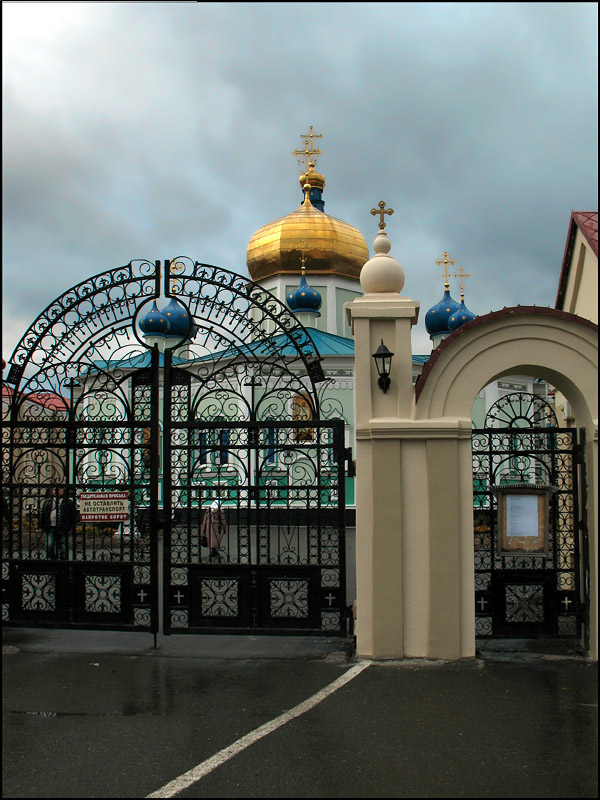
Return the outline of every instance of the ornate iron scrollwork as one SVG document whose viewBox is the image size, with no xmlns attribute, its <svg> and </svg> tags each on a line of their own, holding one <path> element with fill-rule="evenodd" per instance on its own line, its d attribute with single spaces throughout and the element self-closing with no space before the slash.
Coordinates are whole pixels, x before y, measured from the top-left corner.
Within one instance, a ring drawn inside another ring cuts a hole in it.
<svg viewBox="0 0 600 800">
<path fill-rule="evenodd" d="M 534 394 L 523 392 L 512 392 L 502 397 L 491 406 L 485 418 L 484 427 L 516 428 L 558 427 L 558 422 L 553 407 L 543 398 Z"/>
<path fill-rule="evenodd" d="M 578 603 L 568 601 L 561 606 L 557 604 L 565 591 L 579 596 L 579 565 L 577 431 L 570 429 L 559 429 L 553 409 L 544 399 L 533 394 L 513 392 L 502 398 L 491 407 L 486 417 L 486 428 L 474 430 L 472 438 L 473 456 L 475 573 L 477 636 L 535 636 L 540 635 L 575 636 L 579 630 Z M 544 534 L 548 547 L 538 553 L 527 552 L 508 554 L 499 547 L 497 489 L 525 492 L 546 489 L 549 505 Z"/>
<path fill-rule="evenodd" d="M 6 514 L 3 524 L 3 577 L 10 588 L 18 584 L 10 577 L 17 564 L 48 563 L 48 574 L 25 568 L 18 593 L 11 588 L 2 615 L 9 622 L 36 614 L 38 623 L 95 625 L 108 624 L 130 630 L 158 630 L 157 533 L 164 528 L 164 551 L 171 583 L 164 590 L 171 627 L 189 631 L 200 610 L 213 622 L 242 620 L 251 625 L 264 624 L 269 582 L 261 571 L 281 564 L 314 568 L 313 584 L 337 574 L 338 594 L 343 599 L 343 471 L 337 469 L 344 443 L 343 423 L 322 421 L 340 417 L 341 403 L 328 396 L 317 349 L 309 331 L 270 292 L 232 272 L 181 257 L 162 264 L 142 259 L 98 274 L 64 292 L 37 317 L 14 350 L 8 377 L 11 388 L 3 403 L 2 465 Z M 60 488 L 76 507 L 79 492 L 126 496 L 128 510 L 117 522 L 97 516 L 68 522 L 64 536 L 66 570 L 48 547 L 47 509 Z M 191 318 L 185 334 L 150 343 L 139 323 L 149 305 L 161 297 L 166 300 L 174 294 Z M 309 623 L 302 604 L 319 592 L 300 588 L 284 598 L 282 581 L 273 617 Z M 219 499 L 226 508 L 225 530 L 210 546 L 203 544 L 200 527 L 207 502 Z M 343 613 L 330 599 L 322 611 L 323 631 L 339 630 Z M 214 575 L 213 568 L 247 574 L 246 584 L 226 573 Z M 322 617 L 318 603 L 310 612 L 310 624 Z M 198 570 L 202 570 L 202 599 L 197 600 Z"/>
</svg>

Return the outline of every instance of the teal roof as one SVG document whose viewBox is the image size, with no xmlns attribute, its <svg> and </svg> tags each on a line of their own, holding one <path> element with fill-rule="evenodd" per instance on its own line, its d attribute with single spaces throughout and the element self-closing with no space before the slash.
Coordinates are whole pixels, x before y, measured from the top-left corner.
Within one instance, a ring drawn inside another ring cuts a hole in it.
<svg viewBox="0 0 600 800">
<path fill-rule="evenodd" d="M 279 334 L 267 339 L 245 345 L 237 345 L 217 353 L 206 355 L 198 359 L 183 359 L 173 356 L 173 365 L 190 364 L 197 360 L 201 361 L 234 357 L 241 355 L 251 355 L 255 357 L 261 357 L 277 355 L 284 356 L 296 356 L 297 352 L 286 334 Z M 319 330 L 310 328 L 308 332 L 321 358 L 333 356 L 347 356 L 354 357 L 355 349 L 354 339 L 344 337 Z M 114 361 L 109 362 L 100 360 L 94 362 L 95 366 L 103 370 L 109 370 L 116 367 L 123 368 L 138 369 L 150 366 L 150 350 L 122 358 L 118 362 Z M 412 362 L 416 364 L 424 364 L 430 359 L 429 355 L 412 355 Z M 164 356 L 161 352 L 159 366 L 163 367 Z"/>
<path fill-rule="evenodd" d="M 204 356 L 199 360 L 207 360 L 220 358 L 234 357 L 241 354 L 256 357 L 277 355 L 282 356 L 297 356 L 298 352 L 285 333 L 281 333 L 269 338 L 245 345 L 236 345 L 226 350 Z M 307 330 L 320 356 L 345 355 L 354 356 L 354 340 L 310 328 Z"/>
<path fill-rule="evenodd" d="M 326 332 L 314 329 L 309 329 L 309 332 L 321 356 L 340 355 L 349 355 L 354 356 L 355 349 L 354 344 L 354 340 Z"/>
<path fill-rule="evenodd" d="M 151 355 L 150 348 L 142 352 L 136 352 L 132 354 L 123 356 L 117 359 L 109 360 L 98 359 L 93 361 L 93 366 L 89 368 L 88 372 L 93 372 L 95 367 L 100 370 L 105 371 L 109 371 L 112 369 L 141 369 L 151 367 Z M 176 366 L 189 363 L 189 360 L 184 359 L 174 356 L 172 360 L 173 365 Z M 164 354 L 159 352 L 159 365 L 162 369 L 164 365 Z"/>
</svg>

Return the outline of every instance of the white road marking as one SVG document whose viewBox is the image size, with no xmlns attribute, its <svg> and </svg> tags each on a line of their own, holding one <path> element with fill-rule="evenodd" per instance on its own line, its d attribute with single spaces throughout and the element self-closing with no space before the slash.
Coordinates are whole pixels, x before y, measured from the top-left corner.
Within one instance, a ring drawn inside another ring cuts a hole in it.
<svg viewBox="0 0 600 800">
<path fill-rule="evenodd" d="M 199 780 L 246 748 L 290 721 L 310 710 L 337 690 L 349 682 L 370 665 L 371 661 L 364 661 L 351 668 L 340 677 L 306 700 L 256 729 L 245 735 L 229 746 L 223 749 L 216 754 L 157 790 L 148 795 L 147 798 L 168 798 L 174 796 Z"/>
</svg>

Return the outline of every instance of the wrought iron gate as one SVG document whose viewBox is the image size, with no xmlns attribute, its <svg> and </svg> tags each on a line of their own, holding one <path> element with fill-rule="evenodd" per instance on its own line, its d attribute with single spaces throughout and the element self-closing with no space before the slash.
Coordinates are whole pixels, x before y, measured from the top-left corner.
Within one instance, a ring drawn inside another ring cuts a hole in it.
<svg viewBox="0 0 600 800">
<path fill-rule="evenodd" d="M 582 462 L 576 429 L 558 429 L 555 413 L 548 403 L 536 395 L 518 392 L 502 397 L 488 412 L 485 428 L 473 430 L 476 632 L 479 637 L 535 638 L 539 636 L 580 637 L 585 619 L 585 600 L 583 593 L 581 550 L 585 548 L 585 532 L 579 511 L 579 490 Z"/>
<path fill-rule="evenodd" d="M 138 262 L 95 276 L 61 296 L 39 316 L 15 350 L 3 389 L 2 465 L 3 473 L 3 620 L 10 625 L 117 629 L 156 632 L 346 633 L 344 541 L 344 422 L 322 419 L 316 384 L 323 380 L 318 354 L 310 335 L 275 297 L 236 274 L 180 258 L 163 264 L 165 315 L 178 314 L 180 325 L 149 331 L 142 323 L 159 310 L 151 305 L 161 294 L 161 263 Z M 223 524 L 203 543 L 210 504 L 218 500 Z"/>
</svg>

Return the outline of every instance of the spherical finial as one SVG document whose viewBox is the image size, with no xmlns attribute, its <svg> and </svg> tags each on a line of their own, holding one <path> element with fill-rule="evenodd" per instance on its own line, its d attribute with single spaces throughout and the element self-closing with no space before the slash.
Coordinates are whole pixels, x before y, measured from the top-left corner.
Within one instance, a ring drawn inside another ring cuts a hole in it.
<svg viewBox="0 0 600 800">
<path fill-rule="evenodd" d="M 388 254 L 391 248 L 391 243 L 387 234 L 384 230 L 380 230 L 374 241 L 373 247 L 376 254 Z"/>
<path fill-rule="evenodd" d="M 312 160 L 309 165 L 308 170 L 299 176 L 299 182 L 303 189 L 305 184 L 309 183 L 311 187 L 323 190 L 325 183 L 325 179 L 323 175 L 315 171 L 315 164 Z"/>
<path fill-rule="evenodd" d="M 365 263 L 360 274 L 360 283 L 365 294 L 384 293 L 400 293 L 405 283 L 405 274 L 400 264 L 388 254 L 392 246 L 386 232 L 381 227 L 374 243 L 375 256 Z"/>
</svg>

